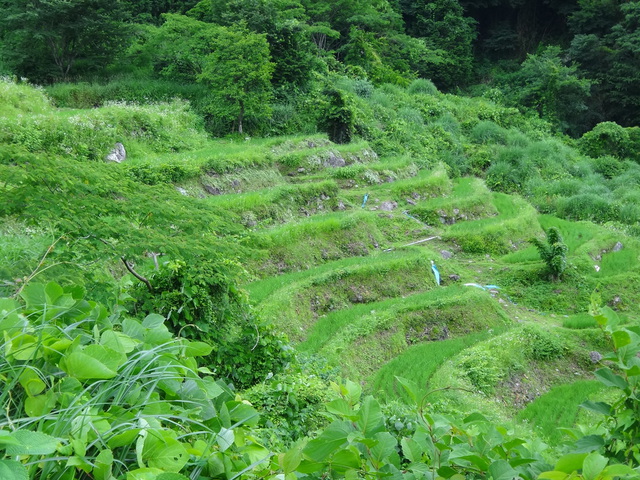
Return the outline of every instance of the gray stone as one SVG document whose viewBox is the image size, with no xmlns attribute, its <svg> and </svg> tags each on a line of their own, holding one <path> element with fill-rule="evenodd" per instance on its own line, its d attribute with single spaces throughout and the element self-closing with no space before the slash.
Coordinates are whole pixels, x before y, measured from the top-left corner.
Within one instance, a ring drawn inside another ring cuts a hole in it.
<svg viewBox="0 0 640 480">
<path fill-rule="evenodd" d="M 415 206 L 416 204 L 416 202 L 408 198 L 406 200 L 408 204 L 413 205 Z"/>
<path fill-rule="evenodd" d="M 210 185 L 204 184 L 203 187 L 205 191 L 211 195 L 219 195 L 222 193 L 220 189 L 217 188 Z"/>
<path fill-rule="evenodd" d="M 621 242 L 617 242 L 613 248 L 612 250 L 613 252 L 617 252 L 623 249 L 624 246 L 623 245 Z"/>
<path fill-rule="evenodd" d="M 385 201 L 379 206 L 380 210 L 387 211 L 391 211 L 397 208 L 397 202 L 393 201 Z"/>
<path fill-rule="evenodd" d="M 119 142 L 117 142 L 114 147 L 106 157 L 105 160 L 109 162 L 121 163 L 126 160 L 126 151 L 123 144 Z"/>
<path fill-rule="evenodd" d="M 454 281 L 458 281 L 460 280 L 460 276 L 456 274 L 451 274 L 453 275 L 449 275 L 449 279 L 453 280 Z"/>
<path fill-rule="evenodd" d="M 343 202 L 341 201 L 339 201 L 337 208 L 337 210 L 342 211 L 346 210 L 346 208 Z"/>
<path fill-rule="evenodd" d="M 448 259 L 452 258 L 453 254 L 452 252 L 445 250 L 441 250 L 440 252 L 443 259 Z"/>
<path fill-rule="evenodd" d="M 332 167 L 334 168 L 343 167 L 346 165 L 346 161 L 341 156 L 337 155 L 333 152 L 329 152 L 329 156 L 324 161 L 324 166 L 327 167 Z"/>
<path fill-rule="evenodd" d="M 176 187 L 176 190 L 181 194 L 185 196 L 188 196 L 188 191 L 181 187 Z"/>
</svg>

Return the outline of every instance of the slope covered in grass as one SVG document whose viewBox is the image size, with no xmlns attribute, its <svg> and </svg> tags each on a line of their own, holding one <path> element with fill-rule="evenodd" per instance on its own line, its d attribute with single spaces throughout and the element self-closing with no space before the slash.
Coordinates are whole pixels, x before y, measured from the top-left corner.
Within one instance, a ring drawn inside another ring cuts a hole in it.
<svg viewBox="0 0 640 480">
<path fill-rule="evenodd" d="M 633 214 L 599 218 L 605 226 L 577 218 L 568 207 L 586 186 L 600 192 L 606 202 L 635 195 L 637 183 L 624 183 L 638 168 L 626 162 L 619 176 L 607 178 L 597 173 L 602 163 L 550 134 L 548 125 L 487 101 L 386 85 L 362 96 L 347 79 L 341 86 L 352 95 L 359 137 L 347 145 L 334 145 L 322 134 L 272 138 L 207 138 L 200 120 L 183 101 L 149 105 L 115 104 L 93 109 L 60 110 L 51 105 L 41 90 L 3 81 L 0 101 L 8 107 L 0 120 L 0 216 L 1 287 L 4 294 L 17 292 L 32 277 L 78 282 L 104 300 L 138 315 L 145 307 L 128 296 L 158 282 L 173 293 L 153 292 L 162 306 L 187 301 L 197 311 L 203 286 L 196 271 L 200 266 L 224 303 L 213 306 L 217 316 L 232 321 L 243 352 L 250 358 L 256 348 L 282 348 L 270 334 L 286 334 L 294 349 L 388 401 L 412 401 L 399 387 L 396 377 L 407 377 L 424 392 L 442 390 L 428 399 L 435 411 L 465 413 L 478 410 L 496 418 L 538 421 L 533 406 L 546 391 L 563 392 L 561 383 L 590 378 L 589 352 L 604 348 L 586 313 L 592 292 L 598 288 L 603 301 L 626 314 L 626 321 L 634 325 L 640 294 L 639 246 Z M 554 283 L 530 240 L 550 227 L 557 227 L 568 247 L 568 268 L 561 280 Z M 104 158 L 118 140 L 125 144 L 129 156 L 123 164 L 105 163 Z M 269 369 L 269 359 L 261 360 L 261 369 L 280 386 L 289 384 Z M 172 318 L 186 313 L 178 307 L 161 312 Z M 563 424 L 572 424 L 574 403 Z M 544 436 L 551 438 L 550 427 L 540 425 Z M 185 330 L 193 326 L 184 316 Z"/>
</svg>

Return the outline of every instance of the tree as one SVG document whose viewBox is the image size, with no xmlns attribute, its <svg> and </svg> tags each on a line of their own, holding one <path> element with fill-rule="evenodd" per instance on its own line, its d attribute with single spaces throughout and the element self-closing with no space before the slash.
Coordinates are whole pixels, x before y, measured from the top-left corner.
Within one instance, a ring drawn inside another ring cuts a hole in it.
<svg viewBox="0 0 640 480">
<path fill-rule="evenodd" d="M 509 82 L 513 90 L 513 100 L 518 104 L 534 108 L 540 116 L 552 122 L 564 132 L 576 135 L 583 133 L 587 128 L 584 124 L 584 115 L 588 109 L 587 102 L 593 81 L 585 78 L 581 78 L 576 65 L 565 65 L 561 57 L 561 48 L 553 46 L 549 46 L 536 55 L 530 54 L 522 64 L 521 69 L 509 78 Z"/>
<path fill-rule="evenodd" d="M 550 271 L 552 280 L 558 280 L 566 268 L 566 258 L 568 250 L 567 246 L 563 241 L 562 237 L 559 231 L 556 227 L 551 227 L 546 232 L 546 243 L 537 238 L 529 240 L 537 249 L 542 259 L 546 264 Z"/>
<path fill-rule="evenodd" d="M 211 88 L 214 99 L 210 106 L 210 112 L 222 119 L 234 124 L 234 129 L 242 135 L 244 128 L 245 118 L 259 119 L 269 116 L 269 104 L 272 97 L 271 80 L 274 65 L 270 60 L 269 47 L 265 35 L 252 33 L 243 28 L 232 28 L 220 27 L 219 34 L 213 41 L 213 51 L 205 58 L 202 72 L 197 76 L 198 80 Z"/>
<path fill-rule="evenodd" d="M 346 92 L 330 87 L 325 90 L 324 94 L 327 98 L 325 110 L 321 119 L 319 127 L 327 133 L 331 141 L 335 143 L 342 144 L 349 143 L 354 133 L 355 125 L 355 113 L 353 103 Z"/>
<path fill-rule="evenodd" d="M 410 4 L 405 12 L 408 32 L 415 37 L 424 38 L 428 46 L 433 49 L 445 52 L 444 58 L 432 71 L 430 77 L 438 87 L 451 88 L 461 84 L 468 83 L 471 78 L 473 66 L 472 44 L 476 36 L 474 19 L 466 16 L 458 0 L 419 0 Z"/>
<path fill-rule="evenodd" d="M 305 22 L 306 18 L 302 5 L 296 0 L 211 0 L 211 20 L 219 25 L 231 27 L 243 23 L 253 32 L 265 34 L 274 66 L 272 81 L 275 86 L 288 85 L 303 86 L 310 80 L 313 70 L 318 68 L 318 61 L 314 53 L 309 27 Z"/>
<path fill-rule="evenodd" d="M 571 58 L 580 65 L 582 74 L 595 80 L 594 95 L 596 101 L 591 107 L 599 111 L 600 116 L 593 123 L 604 120 L 612 120 L 623 126 L 637 125 L 640 121 L 640 88 L 636 80 L 640 74 L 640 5 L 637 1 L 627 2 L 608 1 L 595 3 L 584 0 L 580 2 L 580 9 L 570 17 L 569 22 L 575 35 L 568 51 Z"/>
<path fill-rule="evenodd" d="M 15 73 L 35 81 L 67 80 L 73 74 L 87 74 L 97 72 L 109 63 L 127 42 L 129 30 L 124 23 L 124 12 L 119 1 L 105 0 L 0 0 L 0 9 L 3 13 L 0 23 L 0 38 L 2 42 L 2 58 Z"/>
</svg>

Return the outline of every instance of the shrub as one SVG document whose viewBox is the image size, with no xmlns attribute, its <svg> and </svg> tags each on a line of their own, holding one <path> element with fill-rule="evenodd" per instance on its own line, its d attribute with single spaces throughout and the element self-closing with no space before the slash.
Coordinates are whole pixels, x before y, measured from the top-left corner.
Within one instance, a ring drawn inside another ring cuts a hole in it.
<svg viewBox="0 0 640 480">
<path fill-rule="evenodd" d="M 504 144 L 507 136 L 507 131 L 503 128 L 491 121 L 480 121 L 475 125 L 471 131 L 470 136 L 472 140 L 478 143 L 499 143 Z"/>
<path fill-rule="evenodd" d="M 166 316 L 168 325 L 174 335 L 211 344 L 213 348 L 205 358 L 218 375 L 230 379 L 238 386 L 247 387 L 281 370 L 291 358 L 292 354 L 285 338 L 275 333 L 271 325 L 262 321 L 252 313 L 244 295 L 238 288 L 236 284 L 241 271 L 239 265 L 231 261 L 222 259 L 212 253 L 210 258 L 195 260 L 188 265 L 182 261 L 167 262 L 148 278 L 153 290 L 140 285 L 133 290 L 136 312 L 159 312 Z"/>
<path fill-rule="evenodd" d="M 552 279 L 556 280 L 560 278 L 567 265 L 566 256 L 567 258 L 568 247 L 564 244 L 559 230 L 555 227 L 551 227 L 546 232 L 546 243 L 536 238 L 532 238 L 530 241 L 537 249 L 542 259 L 546 264 L 551 274 Z"/>
<path fill-rule="evenodd" d="M 266 454 L 266 449 L 244 434 L 243 429 L 257 423 L 257 411 L 237 399 L 224 383 L 216 381 L 198 368 L 198 358 L 212 350 L 208 344 L 173 337 L 160 315 L 152 314 L 140 320 L 108 311 L 101 305 L 85 300 L 82 288 L 76 286 L 62 287 L 50 282 L 46 285 L 30 284 L 20 292 L 27 305 L 21 306 L 8 299 L 0 299 L 0 327 L 3 337 L 0 353 L 0 375 L 2 379 L 0 426 L 0 469 L 3 479 L 148 478 L 149 472 L 155 477 L 186 478 L 178 472 L 210 478 L 224 470 L 229 477 L 252 465 L 248 454 L 257 450 Z M 222 438 L 233 438 L 234 434 L 243 436 L 245 443 L 222 442 Z"/>
<path fill-rule="evenodd" d="M 431 80 L 425 79 L 417 79 L 412 81 L 410 85 L 407 88 L 407 92 L 411 94 L 437 95 L 439 92 L 437 88 Z"/>
<path fill-rule="evenodd" d="M 550 332 L 534 324 L 528 324 L 523 327 L 521 336 L 522 338 L 526 356 L 536 360 L 548 360 L 560 357 L 564 355 L 566 348 L 558 337 Z"/>
<path fill-rule="evenodd" d="M 604 155 L 611 155 L 620 158 L 624 158 L 628 156 L 632 148 L 628 130 L 614 122 L 602 122 L 597 125 L 590 131 L 585 133 L 579 140 L 578 145 L 581 151 L 585 154 L 595 158 Z"/>
</svg>

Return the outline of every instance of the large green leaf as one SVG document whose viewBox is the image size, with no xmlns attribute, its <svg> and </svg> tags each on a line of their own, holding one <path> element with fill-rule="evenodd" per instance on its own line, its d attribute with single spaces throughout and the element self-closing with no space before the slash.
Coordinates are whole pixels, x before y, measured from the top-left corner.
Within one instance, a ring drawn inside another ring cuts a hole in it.
<svg viewBox="0 0 640 480">
<path fill-rule="evenodd" d="M 587 455 L 586 453 L 580 453 L 578 454 L 569 454 L 565 455 L 558 460 L 555 466 L 555 471 L 566 472 L 564 473 L 570 474 L 581 469 L 583 462 Z"/>
<path fill-rule="evenodd" d="M 0 298 L 0 332 L 7 331 L 9 335 L 13 335 L 17 331 L 21 330 L 26 321 L 17 313 L 17 304 L 13 300 L 5 298 Z"/>
<path fill-rule="evenodd" d="M 595 371 L 594 374 L 604 385 L 609 386 L 616 387 L 624 390 L 629 386 L 626 380 L 620 376 L 615 374 L 608 368 L 602 368 Z"/>
<path fill-rule="evenodd" d="M 339 450 L 331 459 L 331 468 L 337 473 L 343 473 L 350 469 L 358 469 L 360 466 L 360 457 L 357 451 L 352 450 L 348 448 Z"/>
<path fill-rule="evenodd" d="M 189 478 L 181 474 L 177 473 L 162 473 L 157 476 L 155 480 L 189 480 Z"/>
<path fill-rule="evenodd" d="M 55 438 L 40 432 L 25 430 L 16 430 L 13 434 L 14 438 L 20 443 L 17 445 L 7 445 L 6 452 L 9 455 L 48 455 L 55 452 L 59 441 Z"/>
<path fill-rule="evenodd" d="M 146 461 L 148 466 L 152 468 L 158 468 L 164 471 L 177 473 L 185 466 L 189 458 L 187 451 L 184 445 L 175 439 L 165 435 L 156 430 L 149 430 L 145 443 L 143 453 L 143 457 Z"/>
<path fill-rule="evenodd" d="M 112 467 L 114 460 L 113 454 L 111 450 L 107 449 L 101 451 L 96 457 L 94 461 L 94 465 L 93 474 L 95 480 L 112 480 Z"/>
<path fill-rule="evenodd" d="M 26 310 L 31 311 L 38 311 L 42 309 L 46 303 L 47 299 L 46 300 L 45 286 L 41 284 L 37 283 L 30 283 L 24 287 L 20 293 L 20 295 L 26 303 Z"/>
<path fill-rule="evenodd" d="M 97 359 L 81 351 L 77 350 L 67 356 L 67 358 L 61 364 L 62 369 L 71 376 L 81 380 L 90 379 L 109 379 L 117 376 L 117 371 L 109 367 Z"/>
<path fill-rule="evenodd" d="M 33 397 L 29 397 L 25 399 L 25 412 L 30 417 L 38 417 L 50 413 L 56 405 L 57 395 L 51 390 L 50 390 L 44 394 Z"/>
<path fill-rule="evenodd" d="M 391 455 L 396 452 L 397 440 L 388 432 L 380 432 L 374 435 L 374 439 L 378 442 L 370 450 L 371 457 L 378 462 L 381 462 L 387 458 Z"/>
<path fill-rule="evenodd" d="M 596 435 L 589 435 L 581 438 L 576 442 L 575 451 L 579 453 L 588 453 L 597 450 L 605 445 L 605 442 L 602 436 Z"/>
<path fill-rule="evenodd" d="M 585 401 L 579 406 L 581 407 L 603 415 L 607 415 L 608 416 L 612 414 L 612 408 L 609 404 L 602 402 Z"/>
<path fill-rule="evenodd" d="M 340 398 L 332 401 L 327 404 L 325 408 L 331 413 L 347 418 L 350 420 L 353 420 L 357 419 L 357 415 L 346 400 Z"/>
<path fill-rule="evenodd" d="M 135 349 L 136 345 L 140 343 L 139 341 L 121 332 L 117 332 L 112 330 L 106 330 L 101 334 L 100 343 L 105 346 L 106 346 L 115 351 L 123 353 L 130 353 Z"/>
<path fill-rule="evenodd" d="M 295 445 L 285 453 L 279 456 L 279 462 L 282 469 L 286 475 L 295 471 L 300 464 L 302 460 L 302 451 L 303 443 L 299 442 Z"/>
<path fill-rule="evenodd" d="M 349 422 L 334 422 L 326 428 L 324 432 L 319 437 L 308 442 L 303 451 L 305 457 L 315 462 L 323 462 L 335 451 L 345 444 L 348 436 L 353 430 Z"/>
<path fill-rule="evenodd" d="M 159 475 L 165 472 L 158 468 L 140 468 L 135 470 L 127 472 L 126 480 L 156 480 Z"/>
<path fill-rule="evenodd" d="M 379 403 L 371 396 L 366 396 L 359 411 L 359 417 L 356 423 L 365 437 L 372 437 L 377 433 L 384 429 L 383 417 Z"/>
<path fill-rule="evenodd" d="M 600 474 L 608 464 L 608 459 L 601 455 L 595 452 L 593 452 L 587 456 L 584 460 L 582 468 L 582 472 L 585 480 L 595 480 Z"/>
<path fill-rule="evenodd" d="M 16 461 L 10 460 L 0 460 L 0 479 L 5 480 L 28 480 L 29 477 L 27 469 L 20 463 Z"/>
<path fill-rule="evenodd" d="M 515 469 L 505 460 L 500 459 L 494 462 L 490 465 L 488 470 L 493 480 L 512 480 L 519 476 Z"/>
</svg>

